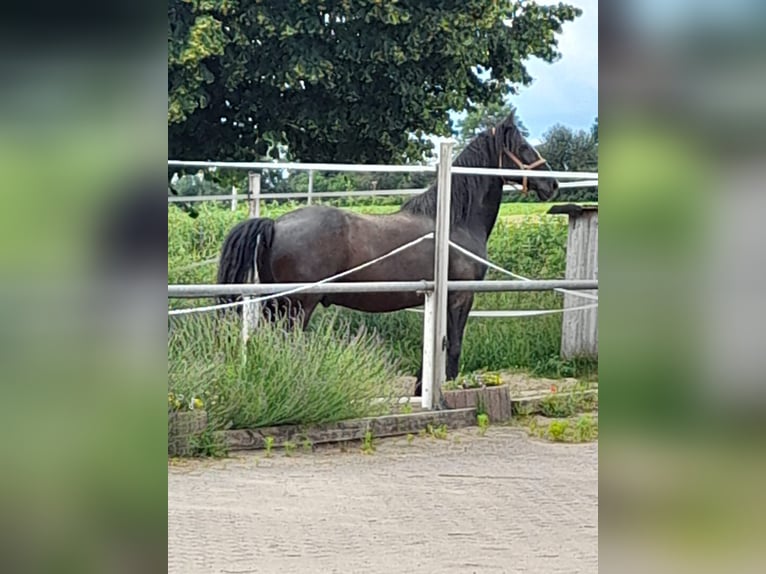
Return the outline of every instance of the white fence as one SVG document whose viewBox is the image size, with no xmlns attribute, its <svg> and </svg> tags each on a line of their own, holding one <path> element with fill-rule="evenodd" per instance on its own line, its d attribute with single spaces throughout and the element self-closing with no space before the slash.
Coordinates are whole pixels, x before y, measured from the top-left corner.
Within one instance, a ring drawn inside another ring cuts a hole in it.
<svg viewBox="0 0 766 574">
<path fill-rule="evenodd" d="M 280 288 L 280 292 L 268 298 L 302 291 L 328 292 L 340 289 L 371 291 L 410 291 L 423 292 L 425 302 L 424 309 L 423 388 L 422 404 L 424 408 L 435 408 L 434 398 L 439 396 L 440 388 L 446 377 L 445 369 L 446 361 L 447 295 L 450 288 L 466 291 L 510 291 L 598 289 L 598 281 L 584 281 L 542 282 L 538 281 L 508 282 L 489 281 L 477 282 L 448 282 L 447 274 L 450 243 L 449 239 L 451 184 L 451 174 L 474 174 L 513 177 L 572 179 L 587 179 L 597 183 L 598 174 L 594 172 L 566 172 L 464 167 L 452 167 L 451 162 L 453 141 L 441 143 L 438 170 L 436 166 L 400 166 L 333 164 L 313 164 L 254 162 L 210 162 L 168 161 L 169 165 L 192 167 L 247 169 L 289 169 L 313 171 L 390 172 L 438 172 L 438 196 L 434 238 L 435 244 L 434 281 L 398 282 L 382 282 L 376 285 L 353 283 L 327 283 L 335 278 L 325 279 L 314 284 L 300 285 L 235 285 L 169 286 L 169 297 L 188 296 L 198 293 L 240 294 L 246 297 L 242 304 L 246 307 L 243 317 L 248 317 L 254 310 L 245 293 L 274 292 L 275 288 Z M 251 217 L 259 207 L 251 205 Z M 212 306 L 204 309 L 208 310 L 221 306 Z M 179 198 L 183 202 L 189 198 Z"/>
<path fill-rule="evenodd" d="M 267 162 L 203 162 L 170 160 L 168 165 L 180 167 L 194 167 L 214 171 L 220 169 L 262 169 L 309 171 L 308 192 L 274 193 L 261 193 L 259 188 L 253 186 L 252 178 L 249 178 L 249 189 L 246 196 L 233 187 L 231 194 L 188 196 L 168 196 L 168 203 L 179 203 L 217 201 L 231 201 L 231 210 L 236 211 L 240 199 L 247 198 L 251 206 L 251 212 L 260 214 L 260 201 L 265 200 L 290 199 L 305 199 L 309 205 L 315 200 L 326 198 L 390 196 L 415 195 L 425 192 L 427 188 L 409 189 L 365 190 L 330 192 L 314 192 L 314 176 L 315 172 L 334 171 L 350 171 L 366 173 L 417 172 L 434 172 L 434 166 L 400 166 L 337 164 L 314 164 Z M 597 174 L 590 172 L 577 173 L 586 180 L 562 182 L 559 187 L 563 189 L 569 188 L 598 187 Z M 504 186 L 504 190 L 521 190 L 521 186 L 513 184 Z M 551 176 L 561 178 L 560 174 L 572 172 L 546 172 Z M 459 167 L 457 172 L 453 167 L 453 173 L 462 173 Z M 509 172 L 517 172 L 520 170 L 503 170 Z"/>
</svg>

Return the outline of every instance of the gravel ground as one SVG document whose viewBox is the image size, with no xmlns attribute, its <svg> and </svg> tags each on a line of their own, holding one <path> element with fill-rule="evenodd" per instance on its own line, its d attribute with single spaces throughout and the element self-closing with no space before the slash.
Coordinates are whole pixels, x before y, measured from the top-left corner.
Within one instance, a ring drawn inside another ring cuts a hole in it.
<svg viewBox="0 0 766 574">
<path fill-rule="evenodd" d="M 476 428 L 450 432 L 446 440 L 416 437 L 409 445 L 405 438 L 376 441 L 375 454 L 362 454 L 358 445 L 324 447 L 310 453 L 296 452 L 291 458 L 278 451 L 269 459 L 261 452 L 218 461 L 188 461 L 168 465 L 168 573 L 308 573 L 392 573 L 422 574 L 500 572 L 511 573 L 596 573 L 598 566 L 598 444 L 553 444 L 528 438 L 522 430 L 504 427 L 492 427 L 480 438 Z"/>
</svg>

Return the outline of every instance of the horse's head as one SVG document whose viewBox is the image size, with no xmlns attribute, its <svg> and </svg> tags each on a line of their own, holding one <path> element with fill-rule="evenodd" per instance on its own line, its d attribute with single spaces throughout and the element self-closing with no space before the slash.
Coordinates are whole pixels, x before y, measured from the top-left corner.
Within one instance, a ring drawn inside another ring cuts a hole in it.
<svg viewBox="0 0 766 574">
<path fill-rule="evenodd" d="M 498 167 L 502 169 L 543 170 L 552 170 L 547 162 L 523 136 L 516 125 L 514 115 L 512 112 L 504 121 L 491 130 L 495 139 L 498 158 Z M 518 177 L 504 178 L 504 181 L 522 184 L 522 192 L 526 193 L 528 188 L 533 190 L 541 201 L 552 201 L 558 194 L 559 184 L 555 178 L 524 177 Z"/>
</svg>

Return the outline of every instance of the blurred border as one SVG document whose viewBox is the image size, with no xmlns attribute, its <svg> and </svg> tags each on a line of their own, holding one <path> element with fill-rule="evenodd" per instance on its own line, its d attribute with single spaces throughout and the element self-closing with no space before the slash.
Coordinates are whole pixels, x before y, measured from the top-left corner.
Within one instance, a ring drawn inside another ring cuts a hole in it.
<svg viewBox="0 0 766 574">
<path fill-rule="evenodd" d="M 164 409 L 166 236 L 165 198 L 167 146 L 166 118 L 167 74 L 166 5 L 146 2 L 85 3 L 8 5 L 0 23 L 0 265 L 0 353 L 3 369 L 0 455 L 4 469 L 0 483 L 0 567 L 5 572 L 54 570 L 64 572 L 163 571 L 166 564 L 166 413 Z"/>
<path fill-rule="evenodd" d="M 763 298 L 764 195 L 764 151 L 766 147 L 766 47 L 764 3 L 669 1 L 602 3 L 599 29 L 601 182 L 600 313 L 601 432 L 600 437 L 601 568 L 618 572 L 749 571 L 763 567 L 762 526 L 758 520 L 766 508 L 761 486 L 764 467 L 762 422 L 766 404 L 766 302 Z"/>
</svg>

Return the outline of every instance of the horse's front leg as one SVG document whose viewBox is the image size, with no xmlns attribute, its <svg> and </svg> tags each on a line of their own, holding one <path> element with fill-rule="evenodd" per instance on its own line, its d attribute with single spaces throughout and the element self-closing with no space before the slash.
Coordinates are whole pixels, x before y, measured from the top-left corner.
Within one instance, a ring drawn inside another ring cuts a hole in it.
<svg viewBox="0 0 766 574">
<path fill-rule="evenodd" d="M 448 299 L 448 310 L 447 333 L 448 343 L 447 350 L 446 373 L 446 380 L 452 380 L 456 379 L 459 373 L 459 366 L 465 327 L 473 303 L 474 295 L 470 292 L 451 293 Z"/>
</svg>

